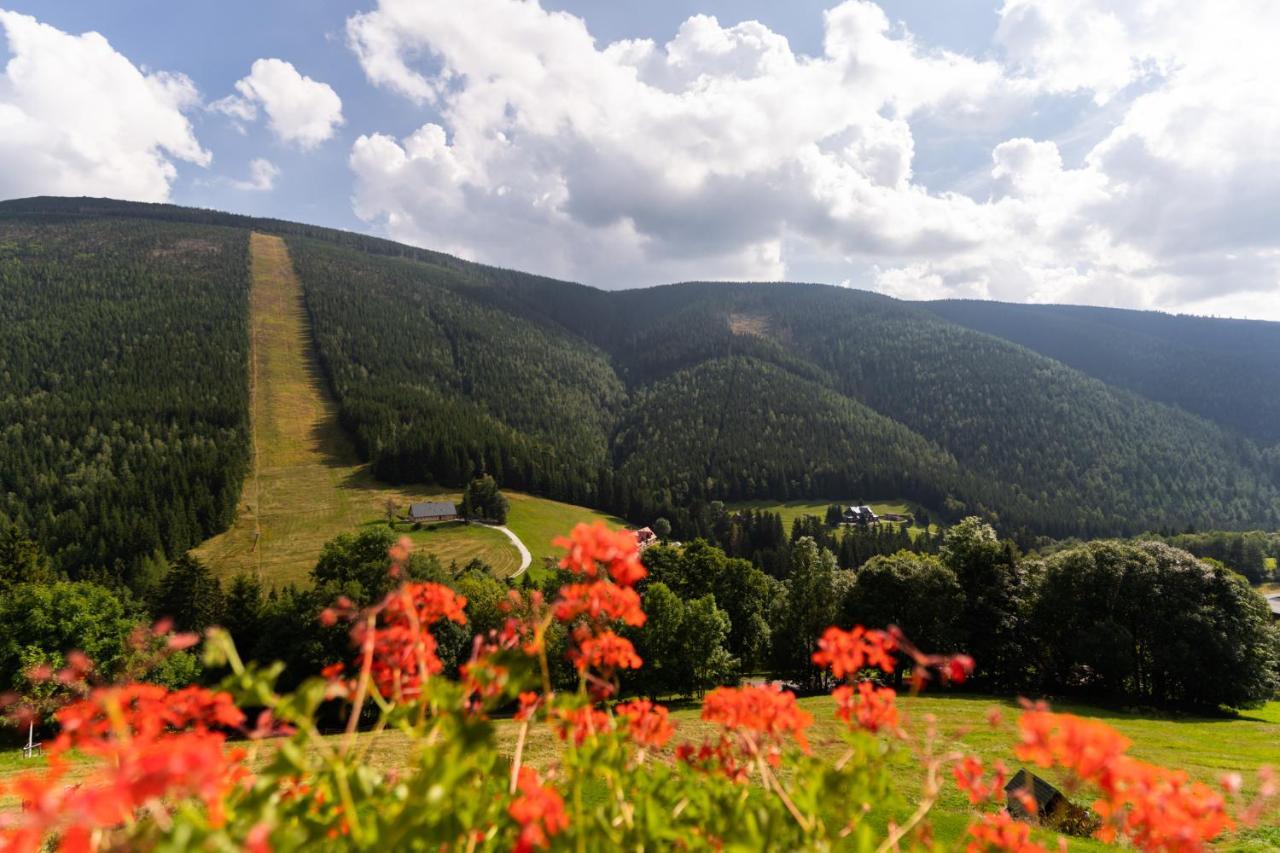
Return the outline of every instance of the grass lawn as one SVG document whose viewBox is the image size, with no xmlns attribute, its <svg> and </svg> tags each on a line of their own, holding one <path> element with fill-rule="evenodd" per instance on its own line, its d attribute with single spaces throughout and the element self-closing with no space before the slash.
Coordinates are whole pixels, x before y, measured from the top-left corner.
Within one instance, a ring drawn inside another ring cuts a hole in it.
<svg viewBox="0 0 1280 853">
<path fill-rule="evenodd" d="M 417 530 L 409 523 L 397 523 L 395 529 L 397 533 L 408 536 L 414 543 L 415 549 L 435 555 L 447 567 L 454 562 L 460 570 L 471 558 L 483 559 L 490 567 L 495 577 L 505 578 L 519 570 L 520 556 L 505 535 L 498 530 L 478 524 L 468 524 L 463 521 L 447 521 L 421 525 Z M 385 526 L 385 520 L 369 521 L 366 526 Z"/>
<path fill-rule="evenodd" d="M 866 501 L 858 499 L 834 499 L 814 500 L 810 499 L 781 503 L 765 500 L 741 502 L 730 504 L 728 508 L 739 510 L 744 509 L 765 510 L 778 513 L 782 519 L 784 528 L 789 535 L 794 519 L 807 515 L 815 515 L 821 518 L 825 518 L 828 507 L 834 504 L 843 506 L 856 505 L 868 505 L 877 515 L 890 514 L 912 514 L 917 507 L 905 501 Z M 919 535 L 924 529 L 913 523 L 909 532 L 913 538 Z M 929 526 L 930 532 L 936 532 L 938 526 L 932 522 Z"/>
<path fill-rule="evenodd" d="M 602 520 L 612 528 L 623 528 L 626 523 L 622 519 L 579 506 L 513 492 L 503 492 L 509 499 L 509 511 L 507 525 L 525 544 L 533 558 L 529 573 L 536 579 L 540 579 L 545 572 L 544 563 L 546 557 L 560 558 L 564 553 L 550 544 L 555 537 L 565 535 L 579 522 L 592 523 Z"/>
</svg>

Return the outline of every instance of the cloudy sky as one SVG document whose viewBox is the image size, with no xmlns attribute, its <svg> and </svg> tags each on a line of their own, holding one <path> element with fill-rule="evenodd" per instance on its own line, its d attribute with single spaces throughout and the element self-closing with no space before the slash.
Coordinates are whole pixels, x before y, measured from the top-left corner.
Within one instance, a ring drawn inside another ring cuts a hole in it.
<svg viewBox="0 0 1280 853">
<path fill-rule="evenodd" d="M 217 4 L 144 0 L 0 0 L 0 198 L 53 194 L 163 200 L 369 231 L 478 260 L 616 288 L 692 279 L 804 280 L 844 284 L 907 298 L 965 297 L 1097 304 L 1280 320 L 1280 5 L 1272 0 L 901 0 L 829 2 L 737 0 L 344 0 L 223 0 Z"/>
</svg>

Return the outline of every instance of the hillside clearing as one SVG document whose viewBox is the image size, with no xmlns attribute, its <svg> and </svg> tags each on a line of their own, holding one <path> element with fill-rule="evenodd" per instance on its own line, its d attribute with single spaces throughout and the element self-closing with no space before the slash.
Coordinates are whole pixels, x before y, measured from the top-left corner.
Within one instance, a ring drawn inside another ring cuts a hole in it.
<svg viewBox="0 0 1280 853">
<path fill-rule="evenodd" d="M 420 487 L 393 488 L 373 479 L 337 420 L 337 410 L 311 346 L 311 333 L 300 284 L 282 238 L 255 233 L 251 235 L 252 276 L 251 303 L 251 414 L 254 463 L 245 483 L 236 523 L 227 531 L 203 543 L 193 552 L 223 578 L 240 573 L 255 573 L 267 584 L 305 583 L 324 542 L 384 516 L 388 499 L 402 508 L 412 501 L 441 496 L 438 491 Z M 512 572 L 519 564 L 519 553 L 500 532 L 469 527 L 463 531 L 417 531 L 413 539 L 447 564 L 479 558 L 496 568 L 509 565 Z"/>
<path fill-rule="evenodd" d="M 504 492 L 510 503 L 507 526 L 523 541 L 531 553 L 532 561 L 529 572 L 536 582 L 544 576 L 546 558 L 552 557 L 558 560 L 564 553 L 550 544 L 555 537 L 565 535 L 578 523 L 593 523 L 600 521 L 615 529 L 625 527 L 625 522 L 620 518 L 579 506 L 512 492 Z"/>
<path fill-rule="evenodd" d="M 917 508 L 908 502 L 891 500 L 871 501 L 852 499 L 827 499 L 823 500 L 808 499 L 785 502 L 780 502 L 764 500 L 737 502 L 728 505 L 731 510 L 749 509 L 779 513 L 788 535 L 795 520 L 803 516 L 816 516 L 824 519 L 829 505 L 846 506 L 868 505 L 877 515 L 892 514 L 913 514 Z M 910 535 L 914 538 L 924 530 L 913 522 L 909 530 Z M 930 532 L 936 532 L 938 527 L 932 522 L 929 526 Z"/>
</svg>

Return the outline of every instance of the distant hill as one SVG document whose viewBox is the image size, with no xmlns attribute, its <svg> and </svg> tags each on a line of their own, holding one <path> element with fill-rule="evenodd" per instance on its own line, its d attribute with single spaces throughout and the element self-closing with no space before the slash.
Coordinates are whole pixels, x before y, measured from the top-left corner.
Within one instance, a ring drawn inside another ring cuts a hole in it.
<svg viewBox="0 0 1280 853">
<path fill-rule="evenodd" d="M 86 199 L 34 199 L 0 203 L 0 307 L 19 289 L 51 289 L 26 273 L 37 258 L 56 251 L 64 281 L 42 299 L 67 299 L 64 308 L 0 316 L 0 369 L 24 378 L 0 403 L 34 423 L 0 446 L 1 513 L 35 528 L 48 516 L 79 515 L 80 478 L 54 480 L 59 442 L 73 442 L 95 422 L 87 413 L 48 431 L 29 415 L 48 403 L 43 390 L 66 370 L 40 360 L 38 342 L 82 304 L 129 306 L 147 295 L 157 258 L 184 257 L 202 234 L 240 253 L 250 230 L 283 235 L 299 274 L 320 360 L 343 424 L 380 478 L 394 482 L 433 481 L 453 488 L 481 468 L 514 487 L 648 521 L 661 513 L 693 533 L 697 505 L 712 500 L 866 497 L 911 499 L 946 517 L 982 512 L 1013 534 L 1098 536 L 1162 529 L 1280 527 L 1280 468 L 1260 448 L 1276 443 L 1275 376 L 1280 324 L 1248 324 L 1113 311 L 963 303 L 910 303 L 860 291 L 818 285 L 689 283 L 617 292 L 477 264 L 381 239 L 311 226 L 175 207 Z M 231 407 L 218 421 L 234 434 L 221 476 L 198 488 L 189 477 L 166 486 L 227 494 L 243 471 L 243 379 L 232 365 L 245 365 L 243 272 L 191 263 L 184 268 L 197 296 L 161 302 L 143 318 L 121 308 L 117 325 L 76 324 L 75 387 L 98 388 L 111 377 L 110 347 L 153 336 L 154 382 L 175 382 L 158 359 L 192 334 L 183 324 L 221 324 L 192 352 L 191 380 L 224 387 Z M 150 406 L 145 417 L 201 437 L 197 402 L 178 412 Z M 124 527 L 150 513 L 146 501 L 123 501 L 116 510 Z M 218 496 L 194 528 L 226 523 L 226 498 Z M 88 248 L 129 233 L 117 250 L 106 264 Z M 126 401 L 137 385 L 115 385 L 110 395 Z M 79 522 L 88 531 L 105 523 L 88 512 Z M 38 495 L 19 480 L 49 482 Z M 210 293 L 233 297 L 214 307 Z"/>
<path fill-rule="evenodd" d="M 1077 306 L 1011 304 L 994 302 L 952 300 L 929 303 L 927 308 L 949 321 L 1013 341 L 1104 381 L 1194 413 L 1267 445 L 1280 444 L 1280 323 L 1170 315 L 1162 313 Z"/>
</svg>

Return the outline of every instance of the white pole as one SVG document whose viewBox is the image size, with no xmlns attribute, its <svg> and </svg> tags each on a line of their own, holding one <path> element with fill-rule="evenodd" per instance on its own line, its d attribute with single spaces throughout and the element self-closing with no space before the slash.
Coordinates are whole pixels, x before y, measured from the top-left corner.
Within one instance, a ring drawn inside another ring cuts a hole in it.
<svg viewBox="0 0 1280 853">
<path fill-rule="evenodd" d="M 34 722 L 32 719 L 29 723 L 29 736 L 27 749 L 28 757 L 29 757 L 34 747 L 33 740 Z"/>
</svg>

